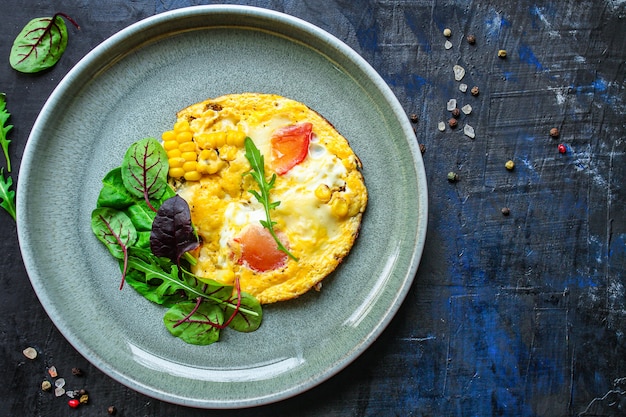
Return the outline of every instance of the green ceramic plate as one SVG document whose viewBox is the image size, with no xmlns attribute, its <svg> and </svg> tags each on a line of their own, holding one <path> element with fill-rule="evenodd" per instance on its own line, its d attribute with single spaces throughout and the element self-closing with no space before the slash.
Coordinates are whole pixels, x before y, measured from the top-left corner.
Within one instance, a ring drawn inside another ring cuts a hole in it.
<svg viewBox="0 0 626 417">
<path fill-rule="evenodd" d="M 124 29 L 93 50 L 64 78 L 45 105 L 34 126 L 23 157 L 17 199 L 19 239 L 28 273 L 39 299 L 56 326 L 80 353 L 109 376 L 130 388 L 165 401 L 201 408 L 238 408 L 270 403 L 298 394 L 330 378 L 354 360 L 376 339 L 393 317 L 412 283 L 423 249 L 427 220 L 427 191 L 423 165 L 414 134 L 401 106 L 384 81 L 359 55 L 336 38 L 313 25 L 287 15 L 258 8 L 234 6 L 198 6 L 153 16 Z M 210 97 L 247 91 L 278 94 L 303 102 L 326 117 L 346 136 L 363 162 L 370 200 L 358 242 L 340 268 L 324 281 L 323 289 L 286 303 L 265 307 L 263 327 L 250 335 L 224 330 L 220 343 L 203 347 L 188 345 L 170 335 L 162 324 L 163 309 L 148 302 L 128 287 L 119 292 L 119 268 L 90 230 L 90 219 L 105 172 L 118 165 L 131 142 L 171 129 L 177 110 Z"/>
</svg>

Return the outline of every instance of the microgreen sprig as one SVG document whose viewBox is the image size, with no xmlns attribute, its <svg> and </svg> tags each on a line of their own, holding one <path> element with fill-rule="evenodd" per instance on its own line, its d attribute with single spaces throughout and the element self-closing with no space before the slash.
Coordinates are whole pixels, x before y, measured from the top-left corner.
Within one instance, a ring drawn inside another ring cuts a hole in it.
<svg viewBox="0 0 626 417">
<path fill-rule="evenodd" d="M 10 113 L 6 109 L 6 93 L 0 93 L 0 145 L 2 148 L 7 164 L 7 170 L 10 174 L 11 170 L 11 163 L 8 151 L 8 148 L 11 141 L 7 137 L 8 132 L 14 127 L 11 125 L 6 125 L 6 123 L 10 117 Z"/>
<path fill-rule="evenodd" d="M 0 168 L 0 206 L 4 209 L 11 215 L 14 220 L 16 219 L 15 192 L 9 189 L 11 188 L 13 182 L 11 177 L 9 175 L 5 180 L 4 173 L 4 168 Z"/>
<path fill-rule="evenodd" d="M 283 244 L 278 237 L 274 229 L 275 222 L 271 220 L 271 211 L 280 205 L 280 201 L 270 202 L 270 190 L 275 186 L 276 174 L 273 174 L 269 181 L 266 180 L 264 161 L 264 157 L 254 143 L 250 137 L 246 137 L 244 143 L 246 152 L 245 156 L 253 169 L 247 173 L 253 177 L 259 186 L 259 191 L 253 190 L 248 190 L 264 207 L 266 216 L 266 220 L 260 220 L 261 225 L 268 230 L 276 242 L 278 249 L 285 253 L 291 258 L 298 262 L 298 258 L 293 255 Z"/>
</svg>

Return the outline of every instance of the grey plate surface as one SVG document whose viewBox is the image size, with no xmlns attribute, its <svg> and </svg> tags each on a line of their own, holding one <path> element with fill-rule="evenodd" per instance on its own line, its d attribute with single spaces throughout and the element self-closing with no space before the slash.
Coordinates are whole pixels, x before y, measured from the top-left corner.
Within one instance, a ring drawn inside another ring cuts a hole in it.
<svg viewBox="0 0 626 417">
<path fill-rule="evenodd" d="M 239 408 L 266 404 L 294 396 L 328 379 L 349 364 L 377 338 L 396 313 L 413 280 L 423 249 L 427 219 L 427 191 L 423 164 L 411 126 L 393 93 L 375 71 L 355 52 L 333 36 L 308 23 L 280 13 L 244 6 L 198 6 L 156 15 L 128 27 L 101 44 L 76 65 L 49 98 L 35 124 L 24 153 L 18 187 L 18 235 L 25 264 L 37 296 L 59 330 L 86 359 L 122 384 L 155 398 L 184 405 L 205 408 Z M 225 330 L 219 343 L 206 347 L 192 346 L 170 336 L 162 324 L 163 308 L 152 304 L 127 287 L 119 292 L 119 269 L 102 244 L 91 234 L 90 219 L 104 175 L 119 163 L 131 142 L 171 129 L 176 111 L 193 103 L 223 94 L 249 91 L 278 94 L 303 102 L 329 119 L 348 140 L 363 163 L 370 200 L 359 239 L 343 265 L 324 281 L 322 292 L 312 292 L 296 300 L 265 307 L 263 327 L 248 335 Z"/>
</svg>

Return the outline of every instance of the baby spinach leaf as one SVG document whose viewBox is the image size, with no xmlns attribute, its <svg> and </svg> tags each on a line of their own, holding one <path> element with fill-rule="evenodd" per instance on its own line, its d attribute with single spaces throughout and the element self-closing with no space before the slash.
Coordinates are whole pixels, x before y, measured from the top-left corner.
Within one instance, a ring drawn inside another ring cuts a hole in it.
<svg viewBox="0 0 626 417">
<path fill-rule="evenodd" d="M 6 93 L 0 93 L 0 145 L 2 148 L 7 164 L 7 170 L 10 174 L 11 170 L 11 164 L 10 157 L 8 152 L 8 148 L 11 141 L 7 137 L 8 132 L 13 128 L 13 125 L 8 125 L 6 124 L 11 114 L 6 110 Z"/>
<path fill-rule="evenodd" d="M 126 188 L 122 179 L 121 168 L 117 167 L 107 173 L 102 181 L 103 185 L 99 194 L 97 202 L 97 207 L 110 207 L 118 209 L 123 209 L 129 206 L 135 202 L 135 199 Z"/>
<path fill-rule="evenodd" d="M 139 200 L 137 203 L 127 207 L 125 211 L 131 220 L 138 231 L 152 231 L 152 224 L 155 218 L 156 214 L 155 212 L 151 210 L 143 200 Z"/>
<path fill-rule="evenodd" d="M 163 202 L 159 209 L 152 225 L 151 244 L 151 250 L 156 256 L 165 257 L 179 264 L 181 258 L 185 253 L 194 249 L 199 246 L 198 238 L 193 228 L 189 206 L 184 199 L 177 195 Z"/>
<path fill-rule="evenodd" d="M 112 208 L 101 207 L 93 210 L 91 218 L 91 227 L 93 232 L 97 237 L 109 250 L 114 257 L 123 261 L 122 270 L 122 279 L 120 285 L 120 290 L 123 286 L 128 266 L 128 248 L 136 242 L 137 238 L 137 232 L 131 220 L 122 212 Z"/>
<path fill-rule="evenodd" d="M 0 206 L 8 212 L 15 221 L 16 217 L 15 192 L 10 189 L 13 183 L 11 176 L 4 177 L 4 171 L 3 167 L 0 171 Z"/>
<path fill-rule="evenodd" d="M 146 138 L 132 144 L 127 151 L 123 159 L 121 167 L 121 173 L 123 182 L 126 188 L 133 196 L 144 199 L 149 208 L 155 212 L 158 210 L 152 205 L 151 200 L 156 201 L 160 199 L 169 187 L 167 183 L 167 178 L 169 167 L 166 151 L 156 139 L 152 138 Z"/>
<path fill-rule="evenodd" d="M 10 64 L 15 70 L 26 73 L 35 73 L 54 66 L 58 61 L 66 49 L 68 40 L 67 28 L 63 18 L 64 17 L 80 30 L 80 28 L 76 22 L 64 13 L 57 13 L 51 17 L 42 17 L 33 19 L 23 28 L 14 41 L 9 58 Z"/>
<path fill-rule="evenodd" d="M 214 325 L 219 325 L 223 322 L 224 316 L 223 311 L 218 307 L 214 305 L 206 303 L 188 302 L 181 302 L 170 308 L 166 313 L 163 319 L 165 326 L 171 334 L 181 339 L 187 343 L 197 345 L 209 345 L 219 340 L 220 329 Z"/>
</svg>

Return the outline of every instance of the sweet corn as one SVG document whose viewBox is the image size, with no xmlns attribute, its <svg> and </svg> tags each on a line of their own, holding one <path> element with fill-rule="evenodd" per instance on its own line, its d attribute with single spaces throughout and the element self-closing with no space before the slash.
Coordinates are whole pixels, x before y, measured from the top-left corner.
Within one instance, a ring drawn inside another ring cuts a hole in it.
<svg viewBox="0 0 626 417">
<path fill-rule="evenodd" d="M 192 132 L 188 131 L 185 131 L 177 133 L 176 137 L 176 141 L 180 144 L 192 141 L 192 136 L 193 138 Z"/>
<path fill-rule="evenodd" d="M 342 197 L 338 197 L 332 200 L 334 201 L 331 204 L 331 212 L 336 216 L 340 218 L 345 217 L 348 213 L 348 202 Z"/>
<path fill-rule="evenodd" d="M 179 145 L 177 141 L 173 140 L 174 141 L 167 141 L 163 143 L 163 146 L 166 151 L 171 151 L 169 150 L 177 149 Z"/>
<path fill-rule="evenodd" d="M 317 187 L 315 191 L 315 195 L 320 202 L 324 203 L 328 203 L 330 200 L 331 196 L 331 192 L 330 188 L 326 185 L 322 184 Z"/>
<path fill-rule="evenodd" d="M 197 159 L 197 153 L 195 152 L 182 152 L 181 157 L 185 159 L 187 161 L 196 161 Z"/>
<path fill-rule="evenodd" d="M 179 132 L 190 130 L 190 128 L 189 123 L 185 120 L 181 120 L 183 121 L 179 121 L 174 124 L 174 131 Z"/>
<path fill-rule="evenodd" d="M 173 178 L 180 178 L 184 176 L 185 172 L 183 168 L 181 167 L 177 167 L 173 168 L 170 168 L 169 172 L 169 176 Z"/>
<path fill-rule="evenodd" d="M 229 130 L 226 135 L 226 144 L 237 147 L 243 147 L 245 139 L 245 133 L 241 131 L 237 130 Z"/>
<path fill-rule="evenodd" d="M 169 141 L 175 140 L 176 136 L 176 135 L 175 131 L 171 130 L 169 131 L 167 131 L 162 134 L 162 139 L 164 142 Z"/>
<path fill-rule="evenodd" d="M 182 152 L 196 152 L 196 144 L 192 141 L 187 141 L 189 142 L 180 143 L 178 149 Z"/>
<path fill-rule="evenodd" d="M 194 171 L 185 172 L 184 177 L 187 181 L 198 181 L 201 179 L 202 175 L 200 172 L 194 170 Z"/>
<path fill-rule="evenodd" d="M 169 164 L 170 168 L 176 168 L 183 167 L 183 165 L 186 161 L 184 158 L 180 157 L 169 158 Z"/>
<path fill-rule="evenodd" d="M 168 157 L 169 159 L 176 158 L 181 156 L 181 152 L 180 149 L 176 148 L 177 149 L 172 149 L 168 151 L 167 152 Z"/>
<path fill-rule="evenodd" d="M 197 162 L 195 161 L 187 161 L 182 164 L 182 167 L 185 172 L 187 172 L 196 171 L 197 167 Z"/>
<path fill-rule="evenodd" d="M 233 161 L 237 156 L 238 151 L 237 147 L 231 145 L 225 144 L 219 148 L 219 155 L 220 159 L 227 161 Z"/>
</svg>

